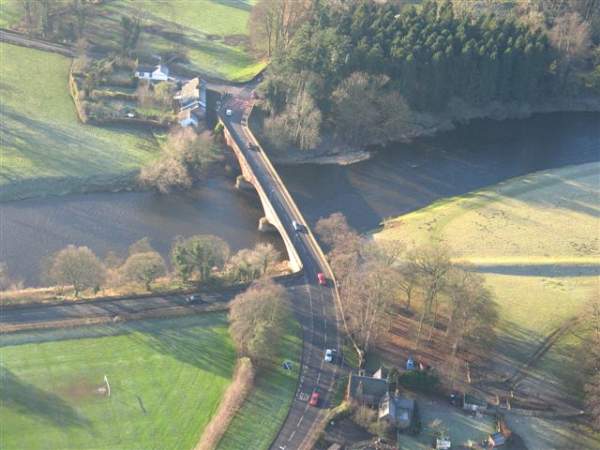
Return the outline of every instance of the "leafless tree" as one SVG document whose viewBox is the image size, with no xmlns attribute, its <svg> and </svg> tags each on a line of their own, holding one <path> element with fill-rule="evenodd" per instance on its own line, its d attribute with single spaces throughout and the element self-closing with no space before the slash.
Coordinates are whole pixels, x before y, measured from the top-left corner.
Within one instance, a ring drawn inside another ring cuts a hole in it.
<svg viewBox="0 0 600 450">
<path fill-rule="evenodd" d="M 264 365 L 273 360 L 278 349 L 277 345 L 285 331 L 285 325 L 290 313 L 289 302 L 285 289 L 281 286 L 268 279 L 263 279 L 255 283 L 247 290 L 232 301 L 229 315 L 230 323 L 230 332 L 240 356 L 247 356 L 258 366 Z"/>
<path fill-rule="evenodd" d="M 83 289 L 99 287 L 105 277 L 105 267 L 93 252 L 87 247 L 78 247 L 70 245 L 64 249 L 59 251 L 52 257 L 48 275 L 51 281 L 61 286 L 72 285 L 74 290 L 76 298 Z"/>
<path fill-rule="evenodd" d="M 439 293 L 443 289 L 446 275 L 451 267 L 449 251 L 446 247 L 439 245 L 427 245 L 425 246 L 416 248 L 409 253 L 408 258 L 411 269 L 418 275 L 424 290 L 424 303 L 420 318 L 415 340 L 415 348 L 418 350 L 425 322 L 431 320 L 431 332 L 435 325 L 439 304 Z"/>
<path fill-rule="evenodd" d="M 384 75 L 372 75 L 360 72 L 356 72 L 342 82 L 333 93 L 333 99 L 338 132 L 348 142 L 361 146 L 367 143 L 382 143 L 401 139 L 412 124 L 411 114 L 409 106 L 396 90 L 391 90 L 386 87 L 390 79 Z M 360 121 L 356 120 L 357 111 L 360 111 Z"/>
<path fill-rule="evenodd" d="M 140 252 L 132 254 L 126 261 L 122 267 L 121 272 L 126 279 L 130 281 L 143 283 L 148 292 L 151 288 L 151 283 L 157 279 L 157 278 L 166 274 L 167 270 L 165 262 L 160 254 L 154 251 L 148 252 Z"/>
<path fill-rule="evenodd" d="M 248 25 L 251 42 L 256 51 L 265 52 L 267 56 L 271 57 L 274 52 L 285 50 L 289 44 L 294 33 L 303 21 L 309 16 L 309 12 L 312 4 L 312 0 L 259 0 L 252 9 L 249 19 Z"/>
</svg>

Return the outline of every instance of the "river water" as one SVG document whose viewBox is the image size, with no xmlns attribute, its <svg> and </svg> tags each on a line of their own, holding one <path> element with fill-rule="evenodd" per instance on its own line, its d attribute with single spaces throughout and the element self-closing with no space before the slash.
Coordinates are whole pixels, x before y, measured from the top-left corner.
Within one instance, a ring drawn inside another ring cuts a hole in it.
<svg viewBox="0 0 600 450">
<path fill-rule="evenodd" d="M 349 166 L 309 165 L 279 167 L 280 173 L 307 220 L 311 223 L 337 210 L 346 214 L 351 225 L 363 232 L 378 226 L 382 219 L 422 207 L 440 198 L 459 194 L 533 171 L 600 160 L 600 114 L 570 113 L 541 115 L 525 120 L 496 121 L 482 120 L 436 137 L 408 145 L 396 145 L 382 151 L 373 159 Z M 166 255 L 175 236 L 208 233 L 220 236 L 228 241 L 233 250 L 254 245 L 258 241 L 271 240 L 283 251 L 283 245 L 276 237 L 257 232 L 257 223 L 262 214 L 256 195 L 235 191 L 232 177 L 220 176 L 209 180 L 205 185 L 188 193 L 164 197 L 149 193 L 90 194 L 29 200 L 0 204 L 0 260 L 8 264 L 9 272 L 24 279 L 27 285 L 37 285 L 42 262 L 47 256 L 69 244 L 86 245 L 102 257 L 111 249 L 124 255 L 131 243 L 145 236 L 149 237 L 155 248 Z"/>
</svg>

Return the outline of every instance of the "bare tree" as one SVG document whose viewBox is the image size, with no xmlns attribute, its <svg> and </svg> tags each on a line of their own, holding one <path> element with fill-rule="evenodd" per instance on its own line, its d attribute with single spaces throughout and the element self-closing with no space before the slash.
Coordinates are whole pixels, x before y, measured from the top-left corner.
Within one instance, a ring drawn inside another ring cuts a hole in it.
<svg viewBox="0 0 600 450">
<path fill-rule="evenodd" d="M 409 106 L 396 90 L 391 90 L 386 87 L 389 81 L 389 77 L 382 75 L 372 75 L 356 71 L 341 83 L 332 95 L 338 132 L 347 142 L 360 146 L 370 142 L 382 143 L 401 139 L 408 129 L 413 126 L 413 122 Z M 357 111 L 360 111 L 360 121 L 356 120 Z"/>
<path fill-rule="evenodd" d="M 255 50 L 266 53 L 267 57 L 271 57 L 274 52 L 285 50 L 289 44 L 294 33 L 298 28 L 302 22 L 308 18 L 310 9 L 312 4 L 311 0 L 259 0 L 252 9 L 249 19 L 248 24 L 251 42 Z"/>
<path fill-rule="evenodd" d="M 105 267 L 93 252 L 87 247 L 78 247 L 70 245 L 64 249 L 59 251 L 52 257 L 48 275 L 51 281 L 62 286 L 68 285 L 72 285 L 74 289 L 76 298 L 83 289 L 99 287 L 104 280 L 105 276 Z"/>
<path fill-rule="evenodd" d="M 129 256 L 133 255 L 137 253 L 146 253 L 155 251 L 150 242 L 150 239 L 147 237 L 143 237 L 129 246 L 128 250 Z"/>
<path fill-rule="evenodd" d="M 285 325 L 290 313 L 289 302 L 285 289 L 270 280 L 260 280 L 243 293 L 238 295 L 232 302 L 229 315 L 230 323 L 230 332 L 240 356 L 247 356 L 257 365 L 264 365 L 274 358 L 278 349 L 276 343 L 280 341 L 285 329 Z"/>
<path fill-rule="evenodd" d="M 586 56 L 589 52 L 591 42 L 590 35 L 589 24 L 584 21 L 579 14 L 575 12 L 571 12 L 558 17 L 549 32 L 550 41 L 569 63 L 580 59 Z"/>
<path fill-rule="evenodd" d="M 327 246 L 332 247 L 339 245 L 353 232 L 348 224 L 345 216 L 340 212 L 336 212 L 325 218 L 320 218 L 315 225 L 315 230 L 319 237 Z"/>
<path fill-rule="evenodd" d="M 125 262 L 121 269 L 123 276 L 130 281 L 143 283 L 148 292 L 151 288 L 151 283 L 157 279 L 157 278 L 166 274 L 167 270 L 165 262 L 160 254 L 154 251 L 138 253 L 132 254 Z"/>
<path fill-rule="evenodd" d="M 424 325 L 428 321 L 432 318 L 431 331 L 435 325 L 438 308 L 438 295 L 444 286 L 445 280 L 445 276 L 451 267 L 449 251 L 446 247 L 438 245 L 427 245 L 413 250 L 409 253 L 408 258 L 410 266 L 420 278 L 424 291 L 424 303 L 415 340 L 415 349 L 419 348 L 420 341 Z"/>
</svg>

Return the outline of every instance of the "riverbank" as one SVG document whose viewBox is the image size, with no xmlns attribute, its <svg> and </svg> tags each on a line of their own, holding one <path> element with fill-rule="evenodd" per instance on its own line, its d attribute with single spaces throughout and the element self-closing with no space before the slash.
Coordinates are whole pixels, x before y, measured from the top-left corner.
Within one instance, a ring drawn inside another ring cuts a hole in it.
<svg viewBox="0 0 600 450">
<path fill-rule="evenodd" d="M 269 153 L 273 161 L 277 164 L 285 165 L 304 164 L 334 164 L 343 166 L 358 163 L 374 157 L 383 149 L 394 145 L 415 143 L 420 139 L 435 137 L 447 132 L 455 130 L 459 126 L 469 125 L 473 120 L 487 120 L 500 121 L 519 119 L 528 119 L 535 115 L 557 113 L 600 112 L 600 96 L 594 97 L 570 98 L 546 99 L 534 106 L 527 103 L 508 103 L 492 102 L 485 106 L 472 106 L 460 101 L 453 102 L 446 113 L 436 115 L 424 113 L 415 114 L 413 124 L 399 142 L 391 142 L 384 145 L 374 145 L 363 148 L 357 148 L 343 142 L 337 137 L 330 135 L 324 136 L 321 143 L 317 148 L 303 151 L 295 148 L 281 149 L 271 149 Z M 253 127 L 261 127 L 261 117 L 253 121 Z"/>
</svg>

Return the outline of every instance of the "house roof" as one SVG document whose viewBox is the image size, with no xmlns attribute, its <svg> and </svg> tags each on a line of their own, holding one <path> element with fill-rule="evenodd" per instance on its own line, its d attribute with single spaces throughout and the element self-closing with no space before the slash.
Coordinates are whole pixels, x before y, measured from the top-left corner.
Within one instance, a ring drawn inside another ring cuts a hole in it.
<svg viewBox="0 0 600 450">
<path fill-rule="evenodd" d="M 484 400 L 471 394 L 465 394 L 464 397 L 464 403 L 466 404 L 470 404 L 479 406 L 483 407 L 487 406 L 487 402 Z"/>
<path fill-rule="evenodd" d="M 190 80 L 183 85 L 179 94 L 178 94 L 182 99 L 198 99 L 200 96 L 200 81 L 198 77 L 197 77 Z"/>
<path fill-rule="evenodd" d="M 350 397 L 355 398 L 358 396 L 372 396 L 378 400 L 388 392 L 388 383 L 386 379 L 376 378 L 351 374 L 349 382 L 349 393 Z"/>
<path fill-rule="evenodd" d="M 155 70 L 156 66 L 144 65 L 138 65 L 136 69 L 137 72 L 146 73 L 151 73 Z"/>
<path fill-rule="evenodd" d="M 501 432 L 497 432 L 490 435 L 490 439 L 492 440 L 495 445 L 501 445 L 505 443 L 506 443 L 506 438 Z"/>
<path fill-rule="evenodd" d="M 163 73 L 168 76 L 169 72 L 169 70 L 167 66 L 162 65 L 158 64 L 160 65 L 156 65 L 153 71 L 158 71 Z"/>
</svg>

